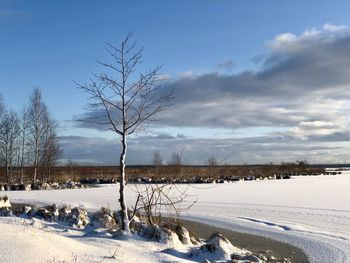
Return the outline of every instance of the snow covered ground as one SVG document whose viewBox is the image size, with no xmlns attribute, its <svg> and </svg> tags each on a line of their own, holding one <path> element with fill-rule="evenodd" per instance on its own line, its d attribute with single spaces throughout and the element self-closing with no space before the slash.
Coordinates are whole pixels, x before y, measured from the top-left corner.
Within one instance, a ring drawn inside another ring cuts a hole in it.
<svg viewBox="0 0 350 263">
<path fill-rule="evenodd" d="M 241 182 L 222 184 L 193 185 L 188 190 L 190 195 L 188 201 L 197 200 L 196 205 L 192 207 L 190 211 L 183 215 L 185 218 L 224 227 L 243 232 L 261 235 L 290 243 L 304 250 L 311 262 L 342 262 L 350 262 L 350 172 L 345 172 L 341 175 L 333 176 L 294 177 L 290 180 L 260 181 Z M 117 185 L 105 185 L 101 187 L 86 189 L 18 192 L 6 192 L 11 201 L 44 204 L 62 204 L 67 203 L 75 205 L 81 205 L 90 210 L 96 210 L 103 206 L 108 205 L 112 208 L 117 207 Z M 133 185 L 129 185 L 127 197 L 130 205 L 135 198 Z M 0 229 L 4 228 L 2 220 L 0 221 Z M 180 188 L 186 185 L 179 185 Z"/>
<path fill-rule="evenodd" d="M 31 263 L 66 263 L 70 262 L 74 263 L 127 262 L 193 262 L 184 260 L 166 253 L 161 253 L 162 250 L 168 248 L 165 244 L 161 244 L 153 242 L 146 242 L 142 239 L 138 238 L 134 235 L 121 240 L 109 238 L 105 235 L 99 235 L 83 236 L 86 232 L 74 229 L 59 228 L 56 224 L 51 225 L 35 219 L 33 226 L 31 221 L 20 218 L 14 218 L 2 217 L 0 220 L 1 235 L 0 240 L 0 262 L 9 263 L 20 263 L 24 262 Z"/>
</svg>

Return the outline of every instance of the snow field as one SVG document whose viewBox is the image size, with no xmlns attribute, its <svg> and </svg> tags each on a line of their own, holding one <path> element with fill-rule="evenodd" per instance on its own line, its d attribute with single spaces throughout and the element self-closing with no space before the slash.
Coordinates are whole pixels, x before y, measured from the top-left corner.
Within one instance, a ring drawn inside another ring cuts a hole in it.
<svg viewBox="0 0 350 263">
<path fill-rule="evenodd" d="M 292 244 L 304 250 L 311 262 L 337 262 L 341 263 L 350 262 L 350 194 L 349 188 L 350 184 L 350 172 L 345 172 L 341 175 L 331 176 L 307 176 L 294 177 L 289 180 L 270 180 L 217 184 L 193 185 L 188 190 L 188 202 L 197 201 L 195 205 L 183 215 L 187 219 L 229 228 L 233 230 L 265 236 Z M 92 211 L 97 210 L 102 206 L 108 206 L 112 208 L 118 208 L 117 185 L 103 185 L 96 188 L 85 189 L 17 192 L 6 192 L 12 202 L 18 202 L 44 204 L 64 204 L 81 205 Z M 127 198 L 129 205 L 133 204 L 135 198 L 134 185 L 128 185 Z M 182 189 L 186 185 L 177 185 Z"/>
</svg>

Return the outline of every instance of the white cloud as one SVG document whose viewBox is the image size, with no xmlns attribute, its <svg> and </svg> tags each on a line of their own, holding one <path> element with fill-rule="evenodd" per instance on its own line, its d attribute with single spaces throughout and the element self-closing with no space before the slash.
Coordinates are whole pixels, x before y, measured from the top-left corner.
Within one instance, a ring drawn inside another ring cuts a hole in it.
<svg viewBox="0 0 350 263">
<path fill-rule="evenodd" d="M 270 48 L 275 52 L 291 52 L 300 50 L 300 49 L 316 45 L 333 42 L 334 41 L 345 36 L 348 36 L 350 32 L 349 27 L 342 25 L 335 25 L 330 23 L 326 23 L 319 29 L 314 28 L 306 30 L 302 34 L 298 35 L 289 32 L 278 35 L 269 43 Z"/>
<path fill-rule="evenodd" d="M 348 30 L 348 27 L 344 25 L 336 25 L 329 23 L 327 23 L 323 25 L 323 29 L 326 31 L 333 32 L 343 32 Z"/>
<path fill-rule="evenodd" d="M 312 121 L 301 121 L 298 125 L 298 126 L 291 129 L 290 130 L 291 134 L 296 137 L 301 139 L 304 140 L 311 136 L 323 136 L 332 135 L 337 133 L 344 132 L 345 129 L 346 131 L 348 124 L 344 123 L 342 119 L 338 119 L 333 122 L 331 121 L 316 120 Z"/>
<path fill-rule="evenodd" d="M 327 121 L 323 121 L 318 120 L 314 121 L 304 121 L 300 122 L 300 126 L 306 129 L 313 128 L 326 128 L 326 129 L 330 128 L 334 128 L 336 125 L 335 123 Z"/>
<path fill-rule="evenodd" d="M 193 76 L 194 76 L 194 72 L 190 70 L 187 70 L 179 74 L 180 78 L 189 78 Z"/>
<path fill-rule="evenodd" d="M 162 81 L 166 80 L 170 80 L 171 78 L 172 77 L 168 74 L 162 74 L 158 75 L 158 76 L 157 80 Z"/>
</svg>

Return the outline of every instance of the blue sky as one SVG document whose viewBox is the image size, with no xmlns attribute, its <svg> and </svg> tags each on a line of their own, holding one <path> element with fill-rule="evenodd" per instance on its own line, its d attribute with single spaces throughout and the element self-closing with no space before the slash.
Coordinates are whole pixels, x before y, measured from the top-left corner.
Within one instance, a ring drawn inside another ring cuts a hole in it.
<svg viewBox="0 0 350 263">
<path fill-rule="evenodd" d="M 314 29 L 323 31 L 326 39 L 332 32 L 323 25 L 333 25 L 339 28 L 350 25 L 349 17 L 350 1 L 171 1 L 83 1 L 74 0 L 68 1 L 0 0 L 0 92 L 8 106 L 19 109 L 36 86 L 41 88 L 44 100 L 55 117 L 61 122 L 61 135 L 67 140 L 74 140 L 75 136 L 82 136 L 86 147 L 92 147 L 88 142 L 102 140 L 110 140 L 113 136 L 90 129 L 76 128 L 71 121 L 73 115 L 81 113 L 86 102 L 86 95 L 76 89 L 73 81 L 84 82 L 91 77 L 90 71 L 100 70 L 94 58 L 105 58 L 104 46 L 105 42 L 118 44 L 128 32 L 133 32 L 139 45 L 144 47 L 144 64 L 140 70 L 159 64 L 164 64 L 162 72 L 169 77 L 175 90 L 184 91 L 186 87 L 181 88 L 177 80 L 187 78 L 191 79 L 212 74 L 229 77 L 239 75 L 248 70 L 266 70 L 264 65 L 254 63 L 254 57 L 273 57 L 280 52 L 271 47 L 279 34 L 290 33 L 302 38 L 304 33 Z M 284 122 L 281 118 L 252 125 L 236 120 L 230 124 L 225 121 L 212 125 L 180 123 L 176 120 L 167 122 L 142 133 L 135 140 L 135 146 L 131 150 L 131 159 L 133 163 L 148 163 L 144 154 L 157 149 L 153 142 L 151 150 L 142 150 L 140 138 L 166 134 L 175 137 L 164 145 L 159 142 L 159 148 L 164 151 L 164 160 L 168 157 L 172 151 L 184 151 L 185 160 L 190 163 L 203 163 L 207 155 L 215 155 L 218 159 L 233 151 L 232 163 L 250 163 L 296 159 L 309 159 L 315 162 L 346 162 L 345 141 L 338 151 L 332 148 L 336 143 L 329 141 L 316 142 L 305 140 L 313 135 L 308 133 L 297 141 L 292 140 L 284 133 L 310 125 L 319 126 L 328 122 L 313 115 L 306 118 L 297 115 L 294 123 Z M 267 156 L 264 150 L 258 151 L 267 142 L 266 135 L 268 139 L 283 136 L 286 145 L 295 146 L 298 142 L 311 147 Z M 76 149 L 68 148 L 73 143 L 65 141 L 65 158 L 72 158 L 82 162 L 112 163 L 111 159 L 96 159 L 91 155 L 79 156 Z M 239 154 L 235 152 L 237 144 L 229 144 L 225 141 L 229 139 L 236 140 L 240 138 L 246 140 L 251 137 L 263 140 L 255 150 L 242 148 Z M 205 154 L 199 153 L 200 141 L 206 138 L 214 141 L 206 149 Z M 334 133 L 347 132 L 347 121 L 343 121 Z M 216 153 L 213 148 L 216 144 L 228 146 Z M 184 114 L 178 111 L 179 104 L 167 115 Z M 343 107 L 341 113 L 345 112 L 347 102 L 337 101 Z M 249 97 L 249 102 L 260 101 L 259 97 Z M 277 110 L 276 103 L 261 105 L 265 110 L 268 105 L 273 105 Z M 203 88 L 203 95 L 213 91 Z M 216 100 L 221 106 L 229 103 Z M 345 37 L 337 33 L 336 39 Z M 286 108 L 286 103 L 282 102 L 281 108 Z M 234 105 L 237 97 L 231 98 Z M 292 55 L 284 50 L 284 55 Z M 314 105 L 323 104 L 319 100 Z M 296 109 L 305 110 L 298 105 Z M 212 90 L 216 89 L 213 81 Z M 108 145 L 117 146 L 107 141 Z M 319 106 L 316 110 L 322 110 Z"/>
</svg>

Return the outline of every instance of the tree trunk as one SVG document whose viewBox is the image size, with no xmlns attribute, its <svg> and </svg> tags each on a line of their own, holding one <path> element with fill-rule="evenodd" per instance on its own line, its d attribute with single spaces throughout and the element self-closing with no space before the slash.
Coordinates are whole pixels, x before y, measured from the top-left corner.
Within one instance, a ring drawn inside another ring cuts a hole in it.
<svg viewBox="0 0 350 263">
<path fill-rule="evenodd" d="M 34 169 L 33 183 L 37 182 L 36 181 L 37 175 L 37 168 L 35 164 Z"/>
<path fill-rule="evenodd" d="M 22 126 L 22 139 L 21 143 L 20 158 L 20 184 L 23 184 L 24 182 L 24 160 L 26 137 L 26 124 L 27 126 L 26 119 L 26 112 L 24 109 L 23 113 Z"/>
<path fill-rule="evenodd" d="M 24 182 L 24 169 L 22 165 L 21 164 L 20 173 L 20 184 L 23 184 Z"/>
<path fill-rule="evenodd" d="M 46 170 L 45 167 L 46 169 L 45 164 L 43 164 L 41 168 L 42 169 L 41 174 L 41 182 L 44 183 L 45 183 L 45 174 Z"/>
<path fill-rule="evenodd" d="M 120 196 L 119 200 L 121 209 L 121 216 L 122 224 L 121 229 L 125 231 L 129 232 L 129 220 L 127 211 L 127 207 L 125 199 L 125 181 L 126 183 L 125 174 L 125 161 L 127 149 L 126 137 L 125 133 L 122 138 L 122 152 L 120 156 L 120 186 L 119 193 L 120 191 Z"/>
<path fill-rule="evenodd" d="M 22 139 L 22 142 L 20 154 L 20 184 L 23 184 L 24 182 L 24 153 L 25 145 L 25 141 L 26 140 Z M 24 136 L 23 137 L 24 139 Z"/>
<path fill-rule="evenodd" d="M 35 142 L 36 146 L 35 144 L 35 153 L 34 168 L 33 183 L 36 183 L 37 178 L 37 174 L 38 160 L 38 148 L 37 144 L 39 143 Z"/>
<path fill-rule="evenodd" d="M 51 162 L 48 167 L 48 182 L 51 182 Z"/>
<path fill-rule="evenodd" d="M 8 164 L 6 166 L 6 178 L 7 184 L 10 184 L 10 169 L 8 168 L 10 168 Z"/>
</svg>

